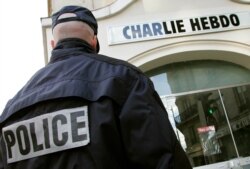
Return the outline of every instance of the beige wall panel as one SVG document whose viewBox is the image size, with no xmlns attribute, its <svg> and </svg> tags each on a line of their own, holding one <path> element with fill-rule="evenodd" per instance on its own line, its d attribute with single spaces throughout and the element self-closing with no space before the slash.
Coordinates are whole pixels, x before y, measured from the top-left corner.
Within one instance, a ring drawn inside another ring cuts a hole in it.
<svg viewBox="0 0 250 169">
<path fill-rule="evenodd" d="M 167 0 L 160 6 L 158 6 L 159 10 L 156 11 L 150 8 L 150 3 L 155 2 L 148 0 L 137 0 L 131 1 L 127 0 L 127 4 L 132 3 L 121 11 L 117 12 L 115 8 L 118 8 L 114 5 L 125 3 L 125 1 L 121 1 L 114 3 L 108 8 L 94 11 L 94 15 L 98 18 L 99 28 L 98 36 L 101 48 L 100 49 L 100 54 L 107 55 L 116 58 L 129 61 L 137 66 L 141 66 L 152 60 L 169 55 L 171 55 L 186 51 L 205 50 L 213 50 L 230 51 L 248 56 L 250 55 L 250 37 L 248 36 L 250 33 L 250 28 L 244 29 L 221 32 L 203 34 L 169 38 L 144 41 L 123 44 L 109 45 L 108 42 L 108 35 L 107 31 L 109 27 L 125 25 L 136 23 L 145 23 L 153 21 L 177 19 L 181 19 L 193 17 L 227 13 L 249 11 L 249 5 L 236 3 L 229 0 L 211 0 L 207 1 L 193 0 L 185 0 L 185 4 L 180 0 Z M 46 35 L 47 45 L 44 47 L 48 48 L 47 54 L 50 58 L 50 41 L 52 37 L 50 28 L 46 28 Z M 245 63 L 246 59 L 243 59 L 241 65 L 250 68 L 248 64 L 249 62 Z M 109 16 L 105 16 L 105 13 L 113 13 Z M 174 57 L 170 60 L 174 63 Z M 164 0 L 156 0 L 160 2 Z M 197 42 L 204 42 L 202 43 L 195 43 Z M 179 59 L 175 58 L 177 62 Z M 233 61 L 235 59 L 228 59 Z M 58 6 L 61 4 L 55 4 Z"/>
</svg>

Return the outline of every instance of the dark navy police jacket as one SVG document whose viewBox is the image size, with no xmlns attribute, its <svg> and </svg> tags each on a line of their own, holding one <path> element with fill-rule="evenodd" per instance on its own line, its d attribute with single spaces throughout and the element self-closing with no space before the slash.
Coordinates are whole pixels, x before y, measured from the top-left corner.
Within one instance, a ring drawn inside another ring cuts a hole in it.
<svg viewBox="0 0 250 169">
<path fill-rule="evenodd" d="M 10 169 L 16 168 L 25 169 L 191 169 L 190 164 L 176 137 L 168 119 L 168 115 L 150 80 L 139 70 L 126 62 L 95 54 L 91 48 L 83 41 L 76 39 L 68 39 L 60 42 L 53 51 L 50 63 L 36 73 L 30 80 L 16 95 L 13 99 L 9 101 L 0 119 L 1 131 L 0 137 L 1 151 L 1 168 Z"/>
</svg>

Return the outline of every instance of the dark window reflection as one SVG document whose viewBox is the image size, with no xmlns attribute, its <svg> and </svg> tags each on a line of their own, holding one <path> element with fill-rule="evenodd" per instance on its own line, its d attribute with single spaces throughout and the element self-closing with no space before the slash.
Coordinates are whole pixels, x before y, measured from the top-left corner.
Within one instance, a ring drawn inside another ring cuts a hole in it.
<svg viewBox="0 0 250 169">
<path fill-rule="evenodd" d="M 240 157 L 245 157 L 250 156 L 250 87 L 249 85 L 247 86 L 243 86 L 227 89 L 225 89 L 221 90 L 223 95 L 223 98 L 226 109 L 230 123 L 232 129 L 239 153 Z"/>
<path fill-rule="evenodd" d="M 233 159 L 237 157 L 236 148 L 234 145 L 231 133 L 226 118 L 225 114 L 219 94 L 218 90 L 213 90 L 215 91 L 203 92 L 194 94 L 190 94 L 176 97 L 174 104 L 170 105 L 166 105 L 167 109 L 175 110 L 174 114 L 175 114 L 174 118 L 176 126 L 179 132 L 178 135 L 183 135 L 184 139 L 179 141 L 184 145 L 187 154 L 193 166 L 198 166 L 216 163 Z M 230 110 L 227 117 L 236 119 L 250 117 L 249 112 L 245 107 L 243 114 L 239 112 L 235 114 L 237 108 L 239 110 L 238 102 L 236 98 L 234 97 L 236 88 L 224 89 L 221 96 L 228 99 L 225 100 L 225 107 Z M 249 124 L 248 127 L 246 126 L 237 132 L 237 137 L 236 142 L 240 142 L 241 139 L 245 138 L 244 144 L 239 145 L 237 144 L 238 149 L 240 149 L 240 156 L 249 156 L 249 146 L 247 145 L 250 139 L 249 136 Z M 242 96 L 247 100 L 248 96 Z M 235 123 L 232 121 L 231 126 Z M 244 93 L 248 93 L 247 91 Z"/>
</svg>

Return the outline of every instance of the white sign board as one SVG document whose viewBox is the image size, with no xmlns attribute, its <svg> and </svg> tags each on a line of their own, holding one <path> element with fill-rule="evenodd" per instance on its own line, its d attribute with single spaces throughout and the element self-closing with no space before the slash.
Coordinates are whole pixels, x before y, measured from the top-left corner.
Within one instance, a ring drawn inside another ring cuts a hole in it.
<svg viewBox="0 0 250 169">
<path fill-rule="evenodd" d="M 113 45 L 117 44 L 128 43 L 139 41 L 151 40 L 155 39 L 168 38 L 174 37 L 191 35 L 225 31 L 240 29 L 249 28 L 250 26 L 250 12 L 238 12 L 236 13 L 220 14 L 205 16 L 191 17 L 182 19 L 168 20 L 160 20 L 149 22 L 139 23 L 135 23 L 117 26 L 110 26 L 108 29 L 108 41 L 109 45 Z"/>
</svg>

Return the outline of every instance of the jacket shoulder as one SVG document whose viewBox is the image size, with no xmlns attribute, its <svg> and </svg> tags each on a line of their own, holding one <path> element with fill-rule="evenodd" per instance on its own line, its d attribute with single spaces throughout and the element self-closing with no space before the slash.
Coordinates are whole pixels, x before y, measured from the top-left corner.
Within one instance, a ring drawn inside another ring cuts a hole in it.
<svg viewBox="0 0 250 169">
<path fill-rule="evenodd" d="M 129 69 L 133 70 L 134 71 L 139 74 L 143 74 L 143 73 L 139 68 L 128 62 L 120 59 L 113 58 L 108 56 L 102 55 L 99 54 L 97 57 L 97 59 L 101 61 L 106 62 L 109 64 L 110 64 L 123 67 Z"/>
</svg>

